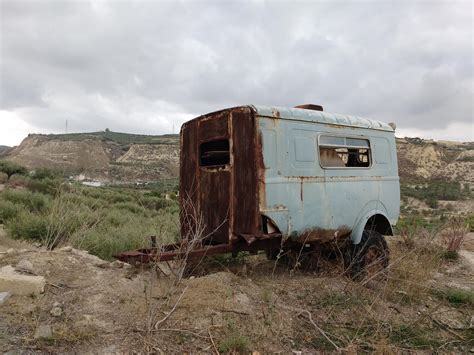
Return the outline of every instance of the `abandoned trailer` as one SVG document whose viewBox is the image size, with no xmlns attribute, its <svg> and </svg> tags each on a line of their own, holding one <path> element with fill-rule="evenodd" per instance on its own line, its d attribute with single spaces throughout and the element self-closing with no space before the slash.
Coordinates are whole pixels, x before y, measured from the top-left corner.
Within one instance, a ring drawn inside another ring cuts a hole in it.
<svg viewBox="0 0 474 355">
<path fill-rule="evenodd" d="M 161 248 L 143 249 L 124 253 L 119 256 L 121 260 L 146 262 L 151 260 L 164 261 L 185 255 L 190 258 L 219 253 L 266 250 L 269 257 L 274 258 L 290 250 L 312 251 L 335 242 L 350 240 L 349 249 L 358 266 L 364 266 L 377 259 L 387 264 L 388 251 L 383 235 L 391 235 L 399 214 L 400 194 L 394 131 L 394 126 L 367 119 L 323 112 L 320 105 L 303 105 L 292 108 L 267 107 L 251 105 L 231 108 L 201 116 L 185 123 L 181 128 L 180 185 L 180 218 L 182 243 Z"/>
</svg>

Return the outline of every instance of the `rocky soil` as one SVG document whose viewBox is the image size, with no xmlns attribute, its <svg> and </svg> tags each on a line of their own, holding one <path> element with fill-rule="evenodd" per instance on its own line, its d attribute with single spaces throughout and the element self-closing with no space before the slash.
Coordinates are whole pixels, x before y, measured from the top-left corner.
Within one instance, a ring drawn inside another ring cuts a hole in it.
<svg viewBox="0 0 474 355">
<path fill-rule="evenodd" d="M 108 353 L 136 351 L 141 352 L 185 352 L 225 353 L 231 350 L 290 353 L 295 350 L 310 354 L 319 351 L 394 351 L 427 349 L 431 341 L 452 351 L 465 352 L 474 348 L 474 309 L 470 306 L 454 306 L 442 301 L 432 293 L 420 293 L 424 299 L 407 301 L 410 290 L 386 281 L 355 283 L 342 276 L 337 262 L 328 260 L 313 271 L 290 271 L 286 266 L 276 265 L 258 254 L 233 263 L 221 258 L 207 264 L 203 274 L 180 280 L 172 276 L 173 266 L 161 265 L 159 269 L 134 267 L 118 262 L 106 262 L 83 251 L 66 247 L 52 252 L 28 244 L 10 240 L 2 233 L 0 240 L 0 266 L 28 264 L 27 274 L 43 276 L 46 282 L 44 292 L 30 295 L 12 295 L 0 304 L 0 352 L 14 350 L 57 353 L 67 351 Z M 473 291 L 474 234 L 470 234 L 458 261 L 447 263 L 428 277 L 427 287 L 438 290 L 453 287 Z M 396 261 L 400 242 L 396 239 L 390 243 Z M 426 324 L 425 333 L 417 336 L 415 325 Z M 420 344 L 409 339 L 418 336 Z M 390 337 L 377 336 L 390 333 Z"/>
</svg>

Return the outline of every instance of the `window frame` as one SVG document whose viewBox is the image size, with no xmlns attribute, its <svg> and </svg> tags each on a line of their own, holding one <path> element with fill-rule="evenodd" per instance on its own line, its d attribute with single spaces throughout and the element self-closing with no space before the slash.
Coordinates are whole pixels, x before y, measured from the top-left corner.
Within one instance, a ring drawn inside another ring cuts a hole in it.
<svg viewBox="0 0 474 355">
<path fill-rule="evenodd" d="M 227 138 L 217 138 L 219 139 L 208 140 L 200 143 L 198 147 L 198 155 L 197 159 L 198 167 L 201 169 L 212 170 L 224 170 L 231 166 L 232 164 L 231 144 L 231 140 Z M 213 165 L 202 165 L 202 147 L 205 143 L 206 144 L 214 142 L 218 142 L 216 141 L 227 141 L 228 147 L 229 147 L 228 151 L 229 157 L 228 162 L 225 164 Z"/>
<path fill-rule="evenodd" d="M 329 133 L 325 132 L 325 133 L 318 134 L 317 141 L 317 154 L 318 162 L 321 168 L 324 169 L 334 170 L 335 169 L 339 170 L 354 169 L 363 170 L 367 170 L 372 168 L 373 164 L 372 143 L 370 137 L 361 135 L 353 136 L 355 135 L 335 134 Z M 360 149 L 367 149 L 368 153 L 369 165 L 365 167 L 362 166 L 358 167 L 347 166 L 341 167 L 336 166 L 332 167 L 323 166 L 321 160 L 321 156 L 320 147 L 335 148 Z M 369 146 L 365 148 L 360 146 L 348 145 L 343 146 L 335 144 L 320 144 L 320 137 L 335 137 L 366 140 L 368 142 Z"/>
</svg>

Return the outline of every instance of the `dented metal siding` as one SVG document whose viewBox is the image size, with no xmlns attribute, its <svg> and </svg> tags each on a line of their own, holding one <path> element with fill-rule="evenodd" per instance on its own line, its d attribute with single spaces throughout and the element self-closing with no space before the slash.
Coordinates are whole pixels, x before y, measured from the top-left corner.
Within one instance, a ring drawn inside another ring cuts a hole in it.
<svg viewBox="0 0 474 355">
<path fill-rule="evenodd" d="M 212 234 L 206 243 L 235 243 L 241 237 L 262 237 L 261 214 L 270 218 L 280 230 L 283 236 L 301 242 L 317 241 L 322 242 L 350 234 L 366 214 L 378 211 L 395 223 L 398 217 L 399 201 L 399 187 L 394 135 L 391 127 L 376 121 L 297 109 L 262 108 L 250 106 L 233 108 L 202 116 L 183 125 L 181 140 L 181 197 L 183 216 L 195 213 L 203 217 L 207 233 Z M 387 140 L 390 157 L 386 162 L 376 161 L 372 152 L 373 164 L 371 168 L 324 169 L 319 165 L 318 138 L 321 133 L 359 137 L 365 137 L 373 142 Z M 222 138 L 230 140 L 231 161 L 227 168 L 213 169 L 199 167 L 199 147 L 201 143 Z M 192 230 L 194 222 L 182 217 L 182 232 Z M 185 199 L 188 195 L 193 204 L 192 208 L 186 207 Z"/>
<path fill-rule="evenodd" d="M 392 156 L 390 163 L 380 164 L 374 161 L 371 168 L 352 168 L 324 169 L 319 165 L 318 136 L 323 133 L 371 139 L 377 137 L 382 137 L 394 143 L 394 132 L 313 122 L 306 120 L 298 120 L 281 118 L 286 114 L 273 110 L 270 117 L 258 115 L 258 124 L 263 140 L 263 156 L 265 168 L 265 200 L 261 199 L 260 207 L 261 212 L 273 220 L 284 236 L 300 241 L 323 241 L 350 234 L 364 214 L 369 211 L 379 211 L 387 216 L 393 224 L 398 217 L 399 199 L 399 187 L 395 148 L 391 146 L 388 153 Z M 303 158 L 310 161 L 297 161 L 297 150 L 302 141 L 307 143 L 306 151 L 302 154 Z"/>
</svg>

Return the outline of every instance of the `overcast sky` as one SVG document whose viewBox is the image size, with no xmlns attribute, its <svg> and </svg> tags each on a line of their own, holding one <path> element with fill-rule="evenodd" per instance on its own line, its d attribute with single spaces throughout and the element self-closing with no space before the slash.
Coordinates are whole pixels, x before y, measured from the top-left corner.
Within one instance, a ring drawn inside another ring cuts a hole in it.
<svg viewBox="0 0 474 355">
<path fill-rule="evenodd" d="M 16 145 L 30 132 L 45 133 L 64 133 L 67 119 L 69 132 L 105 130 L 151 134 L 176 133 L 183 122 L 201 114 L 232 106 L 249 103 L 279 106 L 292 106 L 304 103 L 323 104 L 325 111 L 363 116 L 397 124 L 398 136 L 419 136 L 427 138 L 474 141 L 473 95 L 473 6 L 471 1 L 330 1 L 326 2 L 262 1 L 249 2 L 211 1 L 189 2 L 129 1 L 1 1 L 0 74 L 0 144 Z"/>
</svg>

